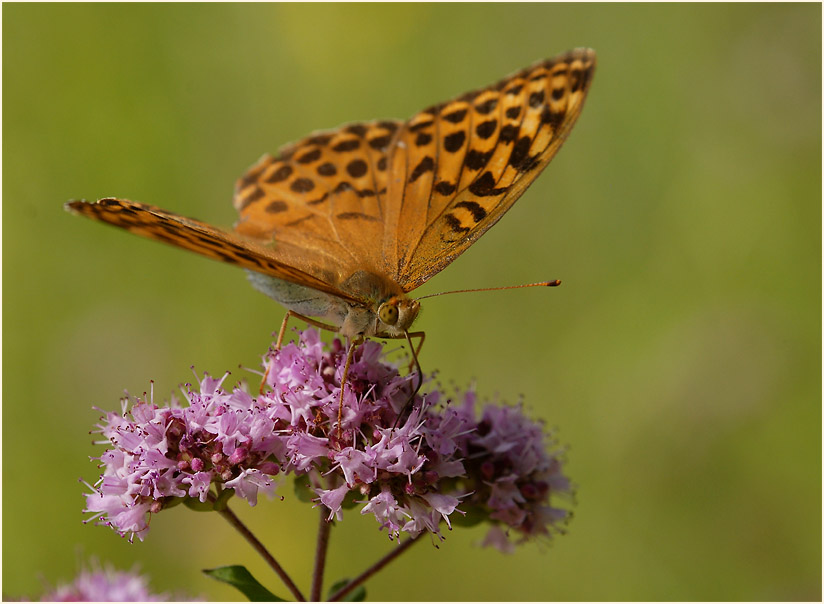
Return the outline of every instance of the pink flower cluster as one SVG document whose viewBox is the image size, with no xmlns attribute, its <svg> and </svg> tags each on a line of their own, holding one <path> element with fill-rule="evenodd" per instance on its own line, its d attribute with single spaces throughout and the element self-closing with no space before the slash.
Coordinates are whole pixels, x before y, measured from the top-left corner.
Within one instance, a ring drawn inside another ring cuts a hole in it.
<svg viewBox="0 0 824 604">
<path fill-rule="evenodd" d="M 474 392 L 465 393 L 460 404 L 449 401 L 436 389 L 411 399 L 419 378 L 416 373 L 404 376 L 384 358 L 382 344 L 366 341 L 354 354 L 344 389 L 341 427 L 337 424 L 346 351 L 338 340 L 326 348 L 315 330 L 301 332 L 300 341 L 269 352 L 265 359 L 265 392 L 255 398 L 238 386 L 230 392 L 220 389 L 224 380 L 204 376 L 197 390 L 186 388 L 187 405 L 160 406 L 139 399 L 127 412 L 106 414 L 98 428 L 112 446 L 100 458 L 104 472 L 87 497 L 86 511 L 124 535 L 144 539 L 151 515 L 183 499 L 213 502 L 230 490 L 254 506 L 259 492 L 273 494 L 277 473 L 294 474 L 333 518 L 342 519 L 344 510 L 361 504 L 360 513 L 373 515 L 393 539 L 404 532 L 414 536 L 426 530 L 439 537 L 442 524 L 450 527 L 455 513 L 468 515 L 465 521 L 488 521 L 494 526 L 486 542 L 505 550 L 511 547 L 507 534 L 510 528 L 524 537 L 552 534 L 566 518 L 568 511 L 550 506 L 550 497 L 570 491 L 555 442 L 549 442 L 541 426 L 526 418 L 519 407 L 488 405 L 477 419 Z"/>
<path fill-rule="evenodd" d="M 40 601 L 75 602 L 127 602 L 166 601 L 170 600 L 170 595 L 163 593 L 157 594 L 150 591 L 147 578 L 136 571 L 119 571 L 109 566 L 101 567 L 99 563 L 92 561 L 92 568 L 83 568 L 71 583 L 59 585 L 42 596 Z M 181 601 L 180 596 L 175 596 L 175 600 Z"/>
</svg>

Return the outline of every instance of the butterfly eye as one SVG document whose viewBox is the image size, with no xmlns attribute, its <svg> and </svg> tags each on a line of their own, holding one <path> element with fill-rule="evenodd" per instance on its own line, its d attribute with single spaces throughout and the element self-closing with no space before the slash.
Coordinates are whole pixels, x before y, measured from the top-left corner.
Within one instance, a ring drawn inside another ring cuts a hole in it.
<svg viewBox="0 0 824 604">
<path fill-rule="evenodd" d="M 399 316 L 399 311 L 396 303 L 392 301 L 381 304 L 379 308 L 378 313 L 380 320 L 387 325 L 394 325 L 397 323 Z"/>
</svg>

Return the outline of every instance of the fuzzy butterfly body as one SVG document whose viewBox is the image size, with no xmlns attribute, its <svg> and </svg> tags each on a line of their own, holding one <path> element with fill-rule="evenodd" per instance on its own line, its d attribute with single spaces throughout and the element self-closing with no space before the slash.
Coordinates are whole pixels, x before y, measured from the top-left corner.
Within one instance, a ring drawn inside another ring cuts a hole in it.
<svg viewBox="0 0 824 604">
<path fill-rule="evenodd" d="M 240 216 L 233 233 L 144 204 L 109 197 L 94 203 L 75 201 L 67 204 L 68 210 L 247 269 L 253 285 L 297 313 L 325 318 L 342 335 L 398 337 L 409 329 L 419 310 L 418 303 L 405 295 L 442 270 L 501 218 L 556 154 L 580 114 L 595 68 L 595 53 L 588 49 L 577 49 L 525 69 L 489 87 L 426 109 L 405 122 L 388 120 L 353 124 L 314 134 L 282 149 L 276 157 L 265 155 L 236 184 L 234 204 Z"/>
</svg>

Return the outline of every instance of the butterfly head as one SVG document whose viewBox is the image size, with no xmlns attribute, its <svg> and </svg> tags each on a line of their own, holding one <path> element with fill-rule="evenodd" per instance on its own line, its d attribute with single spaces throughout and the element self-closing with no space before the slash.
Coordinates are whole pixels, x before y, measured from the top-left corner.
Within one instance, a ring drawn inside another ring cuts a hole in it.
<svg viewBox="0 0 824 604">
<path fill-rule="evenodd" d="M 360 299 L 360 303 L 350 304 L 340 330 L 341 334 L 348 336 L 360 335 L 392 338 L 402 336 L 411 326 L 419 313 L 420 303 L 416 300 L 410 299 L 399 285 L 379 271 L 355 270 L 341 285 L 342 291 Z"/>
<path fill-rule="evenodd" d="M 395 335 L 401 335 L 409 329 L 417 316 L 420 308 L 420 304 L 417 300 L 413 300 L 401 295 L 394 295 L 380 304 L 377 310 L 377 317 L 379 321 L 376 332 L 381 333 Z"/>
</svg>

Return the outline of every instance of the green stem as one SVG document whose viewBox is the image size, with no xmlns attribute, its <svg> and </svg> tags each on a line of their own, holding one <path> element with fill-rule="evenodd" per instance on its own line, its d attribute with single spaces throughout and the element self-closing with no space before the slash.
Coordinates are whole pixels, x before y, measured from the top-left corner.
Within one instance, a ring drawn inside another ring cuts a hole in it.
<svg viewBox="0 0 824 604">
<path fill-rule="evenodd" d="M 372 566 L 335 593 L 329 599 L 329 601 L 339 601 L 354 589 L 380 570 L 412 546 L 412 545 L 420 540 L 420 535 L 408 539 L 403 543 L 398 545 L 391 551 Z"/>
<path fill-rule="evenodd" d="M 306 601 L 306 599 L 285 571 L 265 547 L 227 506 L 227 507 L 217 512 L 235 528 L 266 561 L 284 583 L 298 601 Z"/>
<path fill-rule="evenodd" d="M 311 591 L 311 600 L 314 602 L 319 602 L 321 598 L 327 551 L 328 551 L 330 533 L 331 529 L 331 522 L 327 521 L 327 517 L 328 509 L 324 506 L 319 506 L 320 510 L 319 518 L 320 518 L 319 524 L 312 586 Z"/>
</svg>

